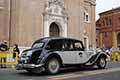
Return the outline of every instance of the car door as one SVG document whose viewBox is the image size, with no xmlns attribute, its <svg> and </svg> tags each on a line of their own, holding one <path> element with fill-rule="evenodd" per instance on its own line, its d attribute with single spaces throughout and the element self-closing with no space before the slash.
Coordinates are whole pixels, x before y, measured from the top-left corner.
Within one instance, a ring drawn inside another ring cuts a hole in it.
<svg viewBox="0 0 120 80">
<path fill-rule="evenodd" d="M 72 40 L 64 39 L 62 45 L 62 49 L 59 53 L 59 54 L 61 57 L 64 64 L 76 64 L 77 56 L 76 54 L 75 56 L 75 51 L 74 53 L 73 49 L 71 41 Z"/>
<path fill-rule="evenodd" d="M 88 61 L 88 54 L 85 50 L 84 52 L 84 48 L 83 45 L 81 41 L 75 41 L 73 42 L 74 48 L 74 52 L 76 53 L 74 53 L 76 56 L 76 60 L 77 58 L 76 63 L 78 64 L 81 63 L 79 64 L 84 63 L 87 61 Z"/>
</svg>

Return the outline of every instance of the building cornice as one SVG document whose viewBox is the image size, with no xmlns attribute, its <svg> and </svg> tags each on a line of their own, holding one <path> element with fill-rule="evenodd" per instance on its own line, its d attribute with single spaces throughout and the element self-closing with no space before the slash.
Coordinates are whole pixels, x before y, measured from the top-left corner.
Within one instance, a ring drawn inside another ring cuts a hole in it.
<svg viewBox="0 0 120 80">
<path fill-rule="evenodd" d="M 59 17 L 63 17 L 67 18 L 69 16 L 65 15 L 58 15 L 45 12 L 44 11 L 43 16 L 47 15 Z"/>
<path fill-rule="evenodd" d="M 98 15 L 102 16 L 106 15 L 110 14 L 108 15 L 112 14 L 113 15 L 115 13 L 119 13 L 120 11 L 120 7 L 116 8 L 114 8 L 110 10 L 103 12 Z"/>
</svg>

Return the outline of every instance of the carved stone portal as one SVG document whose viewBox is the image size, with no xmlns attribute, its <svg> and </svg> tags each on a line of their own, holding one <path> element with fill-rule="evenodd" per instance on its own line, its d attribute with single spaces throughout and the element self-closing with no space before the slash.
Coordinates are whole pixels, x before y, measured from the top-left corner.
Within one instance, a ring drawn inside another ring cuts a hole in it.
<svg viewBox="0 0 120 80">
<path fill-rule="evenodd" d="M 44 18 L 44 37 L 49 37 L 51 32 L 49 31 L 51 31 L 50 28 L 52 23 L 56 23 L 54 24 L 58 25 L 59 33 L 60 35 L 58 36 L 66 37 L 67 35 L 67 26 L 68 18 L 67 13 L 64 6 L 64 0 L 48 0 L 45 5 L 45 9 L 43 14 Z"/>
</svg>

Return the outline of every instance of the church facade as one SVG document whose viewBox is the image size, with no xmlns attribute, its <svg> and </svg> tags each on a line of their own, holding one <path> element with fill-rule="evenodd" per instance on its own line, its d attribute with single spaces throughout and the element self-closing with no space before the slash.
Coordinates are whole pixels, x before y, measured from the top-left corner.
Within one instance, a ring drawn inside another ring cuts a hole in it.
<svg viewBox="0 0 120 80">
<path fill-rule="evenodd" d="M 95 41 L 96 43 L 95 26 L 95 0 L 52 0 L 0 0 L 0 31 L 0 40 L 6 40 L 8 41 L 10 46 L 11 46 L 15 43 L 16 43 L 21 47 L 28 47 L 37 39 L 44 37 L 70 37 L 82 40 L 87 48 L 96 46 Z"/>
</svg>

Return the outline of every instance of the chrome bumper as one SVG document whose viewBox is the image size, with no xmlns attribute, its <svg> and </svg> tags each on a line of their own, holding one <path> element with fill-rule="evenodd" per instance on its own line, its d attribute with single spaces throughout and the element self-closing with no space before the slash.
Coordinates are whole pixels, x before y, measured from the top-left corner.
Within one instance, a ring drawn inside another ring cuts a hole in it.
<svg viewBox="0 0 120 80">
<path fill-rule="evenodd" d="M 21 69 L 30 68 L 35 68 L 42 67 L 44 65 L 42 64 L 37 65 L 33 64 L 17 64 L 16 68 L 17 70 Z"/>
</svg>

